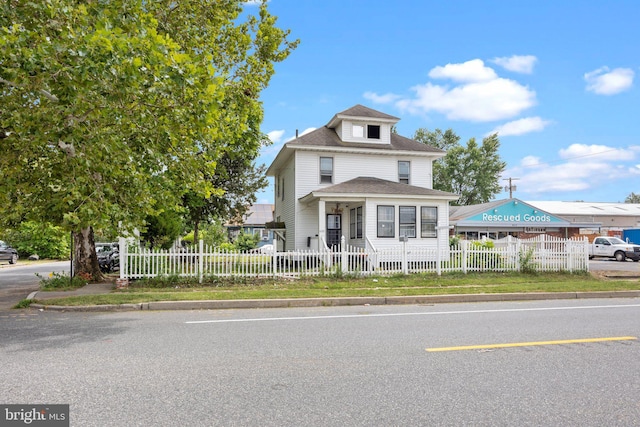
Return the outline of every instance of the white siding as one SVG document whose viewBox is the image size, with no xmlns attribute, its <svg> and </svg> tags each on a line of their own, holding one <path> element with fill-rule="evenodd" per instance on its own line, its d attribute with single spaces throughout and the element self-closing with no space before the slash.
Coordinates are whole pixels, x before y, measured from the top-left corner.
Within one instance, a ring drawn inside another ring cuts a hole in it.
<svg viewBox="0 0 640 427">
<path fill-rule="evenodd" d="M 277 191 L 275 197 L 275 218 L 285 223 L 286 231 L 286 239 L 285 250 L 293 250 L 295 239 L 295 207 L 297 200 L 294 196 L 295 187 L 296 187 L 295 179 L 294 156 L 292 156 L 285 166 L 275 178 L 278 181 L 276 185 L 279 187 L 279 197 Z M 281 186 L 284 178 L 284 187 Z M 282 196 L 284 191 L 284 201 Z"/>
<path fill-rule="evenodd" d="M 318 203 L 304 204 L 298 202 L 298 218 L 296 222 L 297 233 L 296 234 L 296 248 L 299 249 L 305 250 L 309 249 L 318 250 L 318 241 L 319 227 L 318 208 Z M 307 245 L 307 239 L 311 237 L 311 243 L 309 247 Z"/>
<path fill-rule="evenodd" d="M 359 177 L 375 177 L 390 181 L 398 182 L 398 160 L 407 160 L 411 162 L 410 179 L 410 184 L 425 188 L 432 188 L 432 172 L 431 159 L 423 157 L 399 156 L 393 155 L 369 155 L 345 153 L 339 153 L 334 156 L 334 167 L 335 183 L 344 182 Z"/>
<path fill-rule="evenodd" d="M 341 121 L 336 127 L 335 129 L 334 129 L 336 133 L 341 140 L 344 140 L 344 135 L 343 134 L 345 127 L 343 126 L 343 122 Z"/>
<path fill-rule="evenodd" d="M 333 153 L 323 153 L 304 151 L 298 150 L 295 155 L 296 161 L 296 191 L 295 196 L 296 200 L 308 194 L 312 191 L 322 187 L 328 186 L 334 184 L 324 184 L 320 185 L 320 176 L 319 169 L 320 157 L 334 157 L 334 183 L 336 183 L 335 178 L 335 156 Z"/>
</svg>

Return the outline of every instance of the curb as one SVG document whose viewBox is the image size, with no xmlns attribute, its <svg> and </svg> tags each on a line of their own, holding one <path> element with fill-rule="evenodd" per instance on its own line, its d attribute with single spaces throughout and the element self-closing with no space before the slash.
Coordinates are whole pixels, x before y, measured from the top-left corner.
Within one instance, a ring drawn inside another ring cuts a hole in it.
<svg viewBox="0 0 640 427">
<path fill-rule="evenodd" d="M 541 293 L 474 294 L 433 295 L 425 296 L 358 297 L 314 298 L 283 299 L 212 300 L 176 301 L 166 301 L 129 304 L 82 306 L 66 306 L 31 304 L 31 308 L 50 311 L 83 312 L 106 312 L 151 310 L 155 311 L 168 310 L 209 310 L 263 308 L 278 308 L 340 306 L 386 305 L 402 305 L 489 302 L 574 299 L 615 298 L 640 298 L 640 291 L 631 291 L 573 292 Z"/>
</svg>

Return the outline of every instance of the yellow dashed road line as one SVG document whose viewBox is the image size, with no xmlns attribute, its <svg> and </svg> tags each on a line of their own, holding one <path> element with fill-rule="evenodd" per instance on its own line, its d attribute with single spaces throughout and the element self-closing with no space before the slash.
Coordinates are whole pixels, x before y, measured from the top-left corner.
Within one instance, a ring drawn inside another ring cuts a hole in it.
<svg viewBox="0 0 640 427">
<path fill-rule="evenodd" d="M 620 341 L 637 340 L 637 337 L 625 336 L 627 337 L 615 337 L 593 338 L 583 339 L 561 340 L 550 341 L 528 342 L 515 343 L 493 344 L 449 347 L 431 348 L 426 349 L 427 352 L 434 352 L 457 351 L 468 350 L 491 349 L 519 347 L 533 346 L 571 344 L 582 343 L 593 343 L 611 341 Z"/>
</svg>

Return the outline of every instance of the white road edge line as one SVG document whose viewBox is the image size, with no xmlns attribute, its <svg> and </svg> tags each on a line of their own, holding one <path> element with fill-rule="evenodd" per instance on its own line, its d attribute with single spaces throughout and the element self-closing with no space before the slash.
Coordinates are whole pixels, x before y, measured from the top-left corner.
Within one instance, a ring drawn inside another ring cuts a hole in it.
<svg viewBox="0 0 640 427">
<path fill-rule="evenodd" d="M 491 313 L 521 312 L 534 311 L 548 311 L 571 310 L 602 309 L 640 307 L 640 304 L 631 304 L 629 305 L 588 306 L 562 307 L 532 308 L 482 310 L 426 312 L 395 313 L 373 314 L 336 315 L 328 316 L 311 316 L 289 317 L 261 318 L 233 319 L 208 320 L 196 321 L 187 321 L 186 324 L 230 323 L 253 322 L 275 321 L 296 320 L 340 319 L 380 317 L 413 316 L 447 315 L 456 314 L 468 314 Z"/>
</svg>

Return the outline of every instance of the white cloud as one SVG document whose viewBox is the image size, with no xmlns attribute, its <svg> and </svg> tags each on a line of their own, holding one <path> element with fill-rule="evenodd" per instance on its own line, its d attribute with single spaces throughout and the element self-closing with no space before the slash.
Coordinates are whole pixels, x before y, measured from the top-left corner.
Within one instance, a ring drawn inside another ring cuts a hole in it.
<svg viewBox="0 0 640 427">
<path fill-rule="evenodd" d="M 279 143 L 281 139 L 285 132 L 284 130 L 273 130 L 275 131 L 268 132 L 267 135 L 271 142 L 275 144 Z"/>
<path fill-rule="evenodd" d="M 507 70 L 514 72 L 526 74 L 532 74 L 534 66 L 537 61 L 536 57 L 532 55 L 514 55 L 510 57 L 496 57 L 490 61 L 502 67 Z"/>
<path fill-rule="evenodd" d="M 363 94 L 363 98 L 370 100 L 375 103 L 380 104 L 386 104 L 391 103 L 395 101 L 401 97 L 395 94 L 389 93 L 383 95 L 379 95 L 373 92 L 368 91 Z"/>
<path fill-rule="evenodd" d="M 477 122 L 495 121 L 509 119 L 518 115 L 536 104 L 536 92 L 514 80 L 499 77 L 492 68 L 486 66 L 482 60 L 475 59 L 463 63 L 434 67 L 429 73 L 430 78 L 445 78 L 450 79 L 454 82 L 454 86 L 434 84 L 430 82 L 412 87 L 413 96 L 402 96 L 390 93 L 380 95 L 373 92 L 366 92 L 363 96 L 378 103 L 395 103 L 396 107 L 403 111 L 418 115 L 436 112 L 444 115 L 451 120 L 465 120 Z"/>
<path fill-rule="evenodd" d="M 626 68 L 617 68 L 610 71 L 608 67 L 602 67 L 584 75 L 584 78 L 587 83 L 587 91 L 589 91 L 601 95 L 614 95 L 628 90 L 633 84 L 634 74 L 633 70 Z"/>
<path fill-rule="evenodd" d="M 640 147 L 634 146 L 623 148 L 618 148 L 602 145 L 573 144 L 568 147 L 559 150 L 558 155 L 565 160 L 558 164 L 550 164 L 543 161 L 538 156 L 525 156 L 518 165 L 505 171 L 503 177 L 518 177 L 517 184 L 519 193 L 527 193 L 531 197 L 539 197 L 543 194 L 550 195 L 567 192 L 585 192 L 617 182 L 628 182 L 630 175 L 640 175 L 640 165 L 624 165 L 634 161 Z"/>
<path fill-rule="evenodd" d="M 559 150 L 560 158 L 567 159 L 589 158 L 587 161 L 597 160 L 598 161 L 627 161 L 635 158 L 635 150 L 631 149 L 615 148 L 603 145 L 572 144 L 568 148 Z"/>
<path fill-rule="evenodd" d="M 434 111 L 444 114 L 450 120 L 466 120 L 480 122 L 500 120 L 513 117 L 536 104 L 534 92 L 514 81 L 502 78 L 497 78 L 489 81 L 465 84 L 451 88 L 426 83 L 412 88 L 416 97 L 399 100 L 396 104 L 400 109 L 415 113 L 428 113 Z"/>
<path fill-rule="evenodd" d="M 428 75 L 432 78 L 443 78 L 450 79 L 457 82 L 477 82 L 490 81 L 496 79 L 497 75 L 493 69 L 485 66 L 483 61 L 479 59 L 475 59 L 463 63 L 455 64 L 450 63 L 444 66 L 438 66 L 432 69 Z"/>
<path fill-rule="evenodd" d="M 515 135 L 521 135 L 532 132 L 542 131 L 545 127 L 551 123 L 551 121 L 544 120 L 539 117 L 528 117 L 506 123 L 497 127 L 485 135 L 486 136 L 496 133 L 501 137 Z"/>
</svg>

